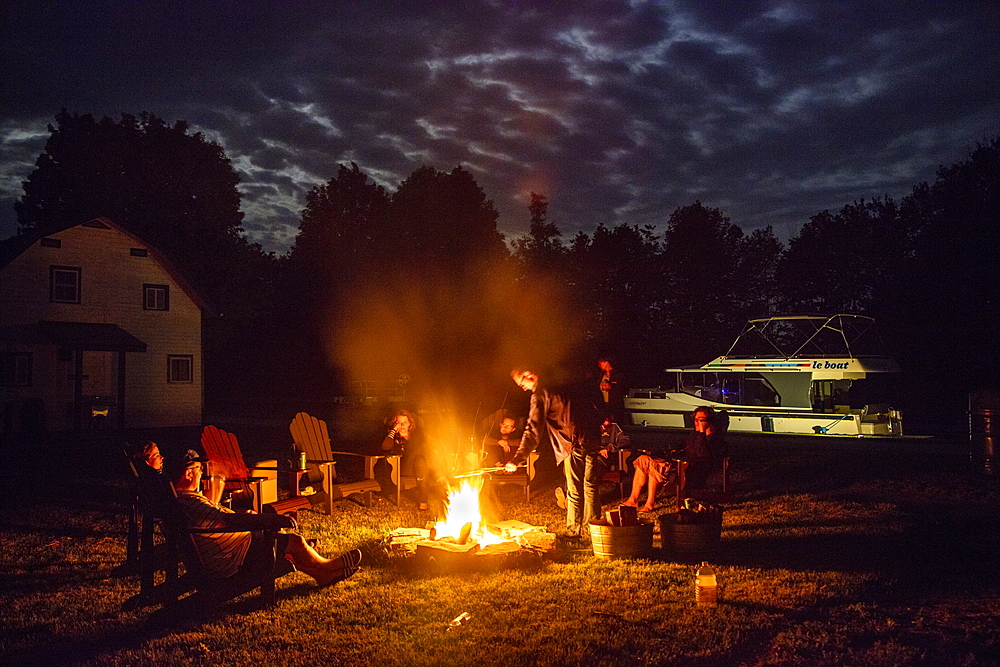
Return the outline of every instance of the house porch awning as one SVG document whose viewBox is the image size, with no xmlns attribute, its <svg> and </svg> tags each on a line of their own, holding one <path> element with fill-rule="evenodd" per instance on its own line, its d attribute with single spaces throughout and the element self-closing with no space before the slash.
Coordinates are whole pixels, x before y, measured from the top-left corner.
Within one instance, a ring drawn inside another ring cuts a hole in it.
<svg viewBox="0 0 1000 667">
<path fill-rule="evenodd" d="M 54 343 L 67 348 L 88 351 L 145 352 L 148 345 L 115 324 L 72 322 L 43 321 L 38 323 L 42 334 Z"/>
</svg>

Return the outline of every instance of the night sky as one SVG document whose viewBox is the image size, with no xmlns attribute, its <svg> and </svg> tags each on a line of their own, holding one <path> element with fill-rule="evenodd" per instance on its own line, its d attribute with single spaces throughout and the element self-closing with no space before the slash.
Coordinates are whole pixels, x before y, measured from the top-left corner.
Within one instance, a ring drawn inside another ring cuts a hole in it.
<svg viewBox="0 0 1000 667">
<path fill-rule="evenodd" d="M 50 2 L 2 0 L 0 15 L 0 239 L 15 233 L 14 205 L 59 109 L 99 116 L 149 111 L 171 122 L 181 119 L 222 146 L 240 175 L 246 234 L 269 250 L 285 252 L 293 240 L 307 191 L 335 176 L 338 164 L 352 162 L 392 191 L 421 164 L 448 171 L 460 164 L 470 171 L 500 212 L 499 229 L 510 239 L 527 232 L 529 192 L 547 195 L 550 215 L 568 238 L 601 225 L 663 225 L 674 208 L 698 201 L 720 209 L 746 231 L 771 224 L 782 241 L 794 235 L 812 214 L 863 198 L 907 195 L 918 182 L 933 180 L 936 169 L 964 159 L 974 144 L 1000 133 L 1000 2 L 823 2 L 487 1 L 416 1 Z"/>
</svg>

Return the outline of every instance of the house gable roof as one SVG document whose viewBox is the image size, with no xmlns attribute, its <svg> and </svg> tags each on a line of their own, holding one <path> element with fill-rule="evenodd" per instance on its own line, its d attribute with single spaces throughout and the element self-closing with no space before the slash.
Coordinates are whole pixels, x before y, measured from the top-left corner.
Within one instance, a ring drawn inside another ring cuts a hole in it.
<svg viewBox="0 0 1000 667">
<path fill-rule="evenodd" d="M 47 228 L 43 231 L 31 230 L 0 242 L 0 269 L 4 268 L 34 244 L 46 238 L 77 226 L 82 226 L 114 229 L 134 240 L 136 244 L 145 248 L 150 256 L 155 259 L 192 301 L 207 315 L 212 315 L 213 308 L 197 291 L 179 268 L 163 253 L 151 245 L 126 227 L 105 217 L 100 217 L 82 222 L 66 223 Z"/>
</svg>

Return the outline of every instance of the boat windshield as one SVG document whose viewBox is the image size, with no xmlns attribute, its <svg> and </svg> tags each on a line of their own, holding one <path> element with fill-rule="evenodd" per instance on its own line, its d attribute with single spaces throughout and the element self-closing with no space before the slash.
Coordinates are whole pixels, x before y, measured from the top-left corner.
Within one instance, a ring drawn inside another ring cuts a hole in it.
<svg viewBox="0 0 1000 667">
<path fill-rule="evenodd" d="M 765 378 L 757 373 L 733 373 L 688 372 L 677 374 L 675 390 L 714 402 L 737 405 L 760 406 L 777 406 L 781 404 L 779 394 Z"/>
</svg>

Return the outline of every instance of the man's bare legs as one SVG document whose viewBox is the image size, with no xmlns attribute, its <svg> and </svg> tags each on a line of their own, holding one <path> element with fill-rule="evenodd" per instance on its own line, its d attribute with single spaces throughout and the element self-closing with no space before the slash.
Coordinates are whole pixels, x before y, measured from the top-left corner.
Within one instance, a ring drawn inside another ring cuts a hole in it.
<svg viewBox="0 0 1000 667">
<path fill-rule="evenodd" d="M 303 572 L 314 578 L 319 586 L 323 587 L 347 578 L 357 571 L 357 566 L 361 558 L 361 551 L 355 550 L 333 559 L 322 556 L 299 535 L 294 533 L 289 533 L 286 554 L 298 570 Z"/>
</svg>

